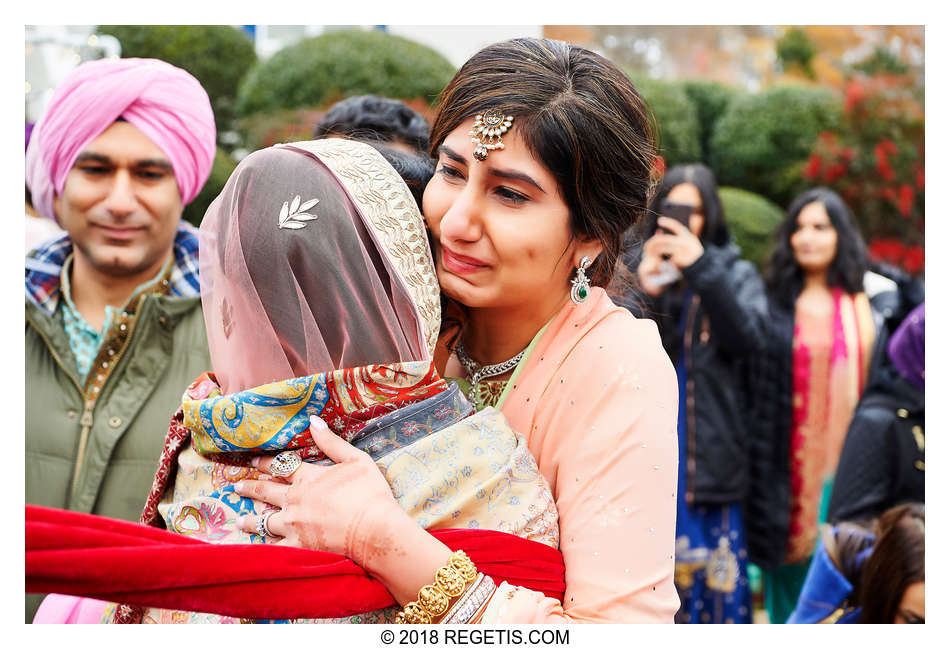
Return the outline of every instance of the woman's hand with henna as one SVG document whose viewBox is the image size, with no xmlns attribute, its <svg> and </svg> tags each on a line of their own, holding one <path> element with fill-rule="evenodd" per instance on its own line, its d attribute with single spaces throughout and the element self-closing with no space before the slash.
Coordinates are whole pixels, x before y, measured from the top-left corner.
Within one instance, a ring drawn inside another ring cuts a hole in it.
<svg viewBox="0 0 950 649">
<path fill-rule="evenodd" d="M 332 433 L 323 420 L 311 416 L 311 433 L 316 445 L 336 464 L 325 466 L 304 463 L 282 482 L 258 480 L 246 480 L 234 486 L 240 495 L 279 507 L 280 511 L 273 513 L 267 521 L 267 528 L 272 535 L 283 537 L 277 544 L 341 553 L 372 573 L 372 562 L 391 547 L 391 531 L 394 523 L 407 516 L 394 498 L 390 487 L 370 456 Z M 238 525 L 245 532 L 256 533 L 259 515 L 239 518 Z M 262 456 L 254 459 L 252 463 L 260 471 L 269 474 L 274 457 Z"/>
</svg>

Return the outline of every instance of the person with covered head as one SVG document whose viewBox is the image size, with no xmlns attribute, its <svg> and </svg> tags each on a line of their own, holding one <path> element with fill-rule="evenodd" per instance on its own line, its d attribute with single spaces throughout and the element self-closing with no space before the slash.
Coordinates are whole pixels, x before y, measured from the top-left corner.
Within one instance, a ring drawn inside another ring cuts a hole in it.
<svg viewBox="0 0 950 649">
<path fill-rule="evenodd" d="M 48 109 L 35 128 L 27 152 L 27 182 L 37 212 L 58 222 L 66 234 L 34 250 L 25 260 L 26 359 L 26 502 L 136 521 L 149 490 L 169 418 L 179 404 L 182 386 L 210 364 L 199 297 L 196 230 L 181 219 L 183 207 L 197 195 L 210 173 L 216 145 L 215 121 L 206 91 L 189 72 L 150 58 L 88 61 L 75 69 L 57 88 Z"/>
<path fill-rule="evenodd" d="M 421 214 L 408 186 L 390 162 L 394 155 L 359 142 L 330 138 L 269 147 L 243 159 L 207 212 L 200 226 L 200 269 L 203 307 L 213 371 L 201 375 L 185 392 L 179 412 L 173 417 L 141 522 L 198 541 L 229 546 L 207 560 L 226 570 L 236 545 L 264 544 L 301 545 L 317 541 L 305 531 L 295 534 L 288 523 L 301 510 L 286 504 L 279 510 L 238 494 L 241 483 L 256 478 L 306 496 L 310 522 L 344 517 L 355 525 L 343 550 L 370 570 L 388 549 L 363 546 L 358 519 L 372 510 L 405 512 L 408 526 L 481 538 L 471 561 L 506 555 L 520 547 L 535 566 L 545 554 L 554 561 L 555 571 L 545 582 L 560 581 L 557 514 L 551 493 L 524 441 L 497 410 L 475 411 L 460 390 L 439 377 L 432 363 L 441 317 L 439 289 Z M 129 600 L 131 589 L 153 593 L 161 586 L 131 586 L 136 579 L 111 564 L 107 579 L 124 591 L 111 618 L 105 603 L 54 595 L 45 601 L 36 619 L 49 622 L 104 618 L 123 623 L 229 623 L 244 620 L 391 622 L 400 610 L 366 592 L 366 579 L 327 578 L 287 605 L 267 595 L 239 599 L 231 610 L 182 592 L 175 600 Z M 472 573 L 447 620 L 469 621 L 495 588 L 489 568 L 483 576 Z M 312 508 L 310 479 L 329 471 L 352 500 L 340 508 L 329 501 Z M 369 491 L 345 474 L 353 470 L 380 474 L 380 489 Z M 191 577 L 198 571 L 193 562 L 166 560 L 167 572 Z M 313 599 L 312 592 L 333 593 L 330 607 Z M 241 565 L 276 565 L 262 555 Z M 485 531 L 494 531 L 495 549 L 486 544 Z M 425 542 L 441 547 L 435 536 Z"/>
</svg>

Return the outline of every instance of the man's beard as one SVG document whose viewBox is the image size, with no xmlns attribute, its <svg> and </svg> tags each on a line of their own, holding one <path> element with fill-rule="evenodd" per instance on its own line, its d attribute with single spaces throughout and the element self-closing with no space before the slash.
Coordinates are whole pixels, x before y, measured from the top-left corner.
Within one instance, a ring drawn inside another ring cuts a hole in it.
<svg viewBox="0 0 950 649">
<path fill-rule="evenodd" d="M 148 254 L 149 251 L 143 251 L 134 255 L 131 261 L 123 255 L 110 250 L 104 253 L 76 243 L 77 250 L 81 252 L 91 266 L 99 273 L 118 278 L 127 278 L 143 273 L 157 264 L 160 258 L 165 258 L 170 250 L 163 255 Z"/>
</svg>

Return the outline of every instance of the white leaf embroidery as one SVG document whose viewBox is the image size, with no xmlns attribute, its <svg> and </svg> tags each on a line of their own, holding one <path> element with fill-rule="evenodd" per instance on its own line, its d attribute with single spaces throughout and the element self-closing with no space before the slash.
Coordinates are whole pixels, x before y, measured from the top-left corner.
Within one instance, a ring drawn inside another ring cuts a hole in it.
<svg viewBox="0 0 950 649">
<path fill-rule="evenodd" d="M 319 199 L 311 199 L 301 204 L 299 208 L 301 212 L 305 211 L 316 205 L 319 201 Z"/>
<path fill-rule="evenodd" d="M 278 223 L 279 229 L 300 229 L 304 227 L 307 221 L 317 220 L 318 215 L 310 214 L 305 211 L 319 203 L 319 199 L 311 199 L 301 204 L 301 198 L 298 194 L 290 203 L 285 202 L 280 212 Z"/>
<path fill-rule="evenodd" d="M 279 217 L 279 224 L 281 225 L 287 220 L 289 213 L 289 206 L 288 202 L 284 202 Z"/>
</svg>

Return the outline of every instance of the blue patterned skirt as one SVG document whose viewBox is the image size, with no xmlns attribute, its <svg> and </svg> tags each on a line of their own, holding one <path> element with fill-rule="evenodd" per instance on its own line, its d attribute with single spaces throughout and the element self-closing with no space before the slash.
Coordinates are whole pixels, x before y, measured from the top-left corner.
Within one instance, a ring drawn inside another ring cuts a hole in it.
<svg viewBox="0 0 950 649">
<path fill-rule="evenodd" d="M 676 366 L 680 392 L 678 425 L 679 459 L 675 559 L 675 583 L 682 603 L 675 617 L 675 623 L 706 623 L 723 624 L 751 622 L 750 592 L 747 573 L 748 558 L 743 513 L 739 503 L 704 506 L 692 506 L 685 503 L 687 460 L 686 384 L 685 363 L 682 354 Z"/>
</svg>

